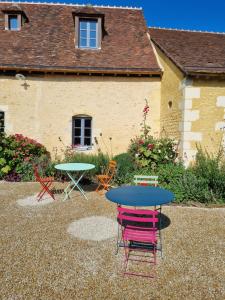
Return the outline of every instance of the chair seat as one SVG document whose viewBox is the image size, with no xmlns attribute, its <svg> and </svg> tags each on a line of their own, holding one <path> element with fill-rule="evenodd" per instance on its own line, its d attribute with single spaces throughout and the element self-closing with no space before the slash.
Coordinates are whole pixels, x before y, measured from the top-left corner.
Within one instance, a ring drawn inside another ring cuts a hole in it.
<svg viewBox="0 0 225 300">
<path fill-rule="evenodd" d="M 124 229 L 123 234 L 123 236 L 124 240 L 129 241 L 133 241 L 151 243 L 156 243 L 157 239 L 156 235 L 156 231 L 151 230 L 150 232 L 149 228 L 144 228 L 140 230 L 132 228 L 128 226 Z"/>
<path fill-rule="evenodd" d="M 43 177 L 45 178 L 41 178 L 39 179 L 43 182 L 47 182 L 54 181 L 54 177 Z"/>
<path fill-rule="evenodd" d="M 110 179 L 110 176 L 106 175 L 97 175 L 97 178 L 100 179 Z"/>
</svg>

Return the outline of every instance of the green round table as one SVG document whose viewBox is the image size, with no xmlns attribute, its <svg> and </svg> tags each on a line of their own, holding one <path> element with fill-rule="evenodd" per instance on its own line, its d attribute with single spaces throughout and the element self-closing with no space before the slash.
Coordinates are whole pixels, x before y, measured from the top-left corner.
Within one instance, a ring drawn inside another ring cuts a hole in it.
<svg viewBox="0 0 225 300">
<path fill-rule="evenodd" d="M 71 180 L 67 187 L 64 189 L 65 195 L 64 201 L 69 198 L 70 193 L 77 187 L 78 189 L 85 198 L 87 199 L 87 196 L 86 196 L 84 191 L 80 185 L 79 184 L 80 181 L 83 177 L 86 172 L 96 167 L 94 166 L 96 165 L 84 163 L 62 163 L 64 164 L 59 164 L 55 165 L 55 167 L 57 170 L 64 171 L 66 172 L 68 176 Z M 81 172 L 81 174 L 77 180 L 76 177 L 75 178 L 77 172 Z"/>
</svg>

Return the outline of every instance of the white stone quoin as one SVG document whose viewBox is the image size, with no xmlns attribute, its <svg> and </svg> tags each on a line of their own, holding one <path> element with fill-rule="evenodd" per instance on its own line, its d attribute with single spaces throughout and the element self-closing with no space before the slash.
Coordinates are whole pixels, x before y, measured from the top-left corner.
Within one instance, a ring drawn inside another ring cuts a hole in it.
<svg viewBox="0 0 225 300">
<path fill-rule="evenodd" d="M 191 148 L 191 143 L 186 141 L 184 141 L 183 144 L 183 149 L 188 150 L 192 149 Z"/>
<path fill-rule="evenodd" d="M 191 122 L 180 122 L 179 125 L 179 130 L 183 132 L 184 131 L 191 131 Z"/>
<path fill-rule="evenodd" d="M 200 88 L 194 87 L 185 87 L 183 90 L 183 94 L 185 99 L 201 98 L 200 97 Z"/>
<path fill-rule="evenodd" d="M 216 131 L 221 130 L 225 130 L 225 122 L 217 122 L 215 126 L 215 129 Z"/>
<path fill-rule="evenodd" d="M 185 122 L 190 121 L 190 122 L 195 121 L 199 119 L 199 110 L 185 110 L 183 118 L 184 123 Z"/>
<path fill-rule="evenodd" d="M 192 81 L 185 78 L 180 86 L 181 91 L 182 89 L 183 98 L 182 98 L 179 106 L 182 111 L 182 122 L 178 125 L 181 132 L 181 147 L 180 147 L 184 161 L 185 166 L 187 167 L 191 161 L 195 158 L 196 150 L 192 149 L 191 145 L 191 141 L 198 142 L 202 140 L 202 132 L 192 132 L 192 122 L 199 120 L 200 116 L 200 110 L 193 110 L 193 101 L 199 101 L 201 89 L 197 87 L 192 87 Z"/>
<path fill-rule="evenodd" d="M 225 96 L 218 96 L 217 99 L 216 106 L 219 107 L 224 107 L 225 109 Z"/>
<path fill-rule="evenodd" d="M 183 135 L 183 141 L 201 141 L 202 139 L 202 133 L 198 132 L 184 132 Z"/>
</svg>

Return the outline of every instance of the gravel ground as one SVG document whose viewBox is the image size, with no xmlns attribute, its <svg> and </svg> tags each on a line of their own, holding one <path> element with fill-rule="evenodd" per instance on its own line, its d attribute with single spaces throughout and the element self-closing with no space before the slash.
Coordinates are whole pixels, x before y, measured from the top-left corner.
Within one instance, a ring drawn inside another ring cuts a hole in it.
<svg viewBox="0 0 225 300">
<path fill-rule="evenodd" d="M 156 270 L 157 276 L 154 280 L 136 277 L 121 277 L 123 254 L 122 248 L 118 255 L 114 255 L 115 249 L 115 237 L 111 237 L 101 240 L 86 240 L 75 237 L 67 231 L 70 225 L 85 218 L 101 217 L 101 221 L 105 219 L 115 221 L 116 209 L 114 204 L 106 201 L 104 196 L 100 196 L 94 192 L 87 192 L 89 201 L 82 198 L 78 192 L 74 192 L 68 201 L 62 202 L 62 196 L 57 195 L 57 201 L 41 206 L 19 206 L 17 200 L 31 196 L 38 192 L 39 186 L 35 183 L 1 183 L 0 190 L 1 262 L 1 292 L 0 299 L 14 300 L 21 299 L 55 300 L 86 299 L 197 299 L 225 299 L 225 209 L 206 209 L 170 206 L 164 207 L 162 212 L 170 219 L 170 224 L 163 231 L 164 253 L 164 260 L 158 259 Z M 147 266 L 142 268 L 147 270 Z"/>
</svg>

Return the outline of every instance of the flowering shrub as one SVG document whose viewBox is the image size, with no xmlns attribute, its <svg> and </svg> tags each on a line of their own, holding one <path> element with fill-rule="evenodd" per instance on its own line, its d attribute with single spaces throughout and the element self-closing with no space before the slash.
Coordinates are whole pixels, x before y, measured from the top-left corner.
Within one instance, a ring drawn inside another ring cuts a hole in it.
<svg viewBox="0 0 225 300">
<path fill-rule="evenodd" d="M 175 142 L 171 139 L 165 138 L 158 139 L 148 135 L 148 138 L 144 139 L 141 137 L 137 137 L 131 140 L 131 143 L 129 148 L 129 152 L 135 160 L 136 164 L 141 167 L 150 167 L 154 169 L 158 165 L 167 163 L 174 162 L 177 157 L 176 146 Z"/>
<path fill-rule="evenodd" d="M 143 110 L 143 122 L 139 125 L 141 125 L 141 132 L 140 136 L 136 136 L 133 140 L 132 138 L 128 151 L 131 155 L 135 161 L 138 167 L 149 167 L 154 168 L 161 164 L 169 163 L 174 162 L 177 157 L 177 147 L 176 142 L 169 138 L 155 138 L 149 134 L 151 129 L 146 123 L 146 119 L 148 114 L 150 110 L 147 100 L 145 100 L 146 102 L 145 106 Z"/>
<path fill-rule="evenodd" d="M 32 163 L 38 158 L 44 155 L 50 158 L 50 156 L 45 147 L 41 144 L 34 140 L 24 136 L 21 134 L 16 134 L 8 136 L 2 135 L 0 137 L 0 178 L 5 178 L 10 180 L 11 177 L 17 179 L 22 178 L 24 170 L 24 165 L 29 164 L 32 166 Z"/>
</svg>

